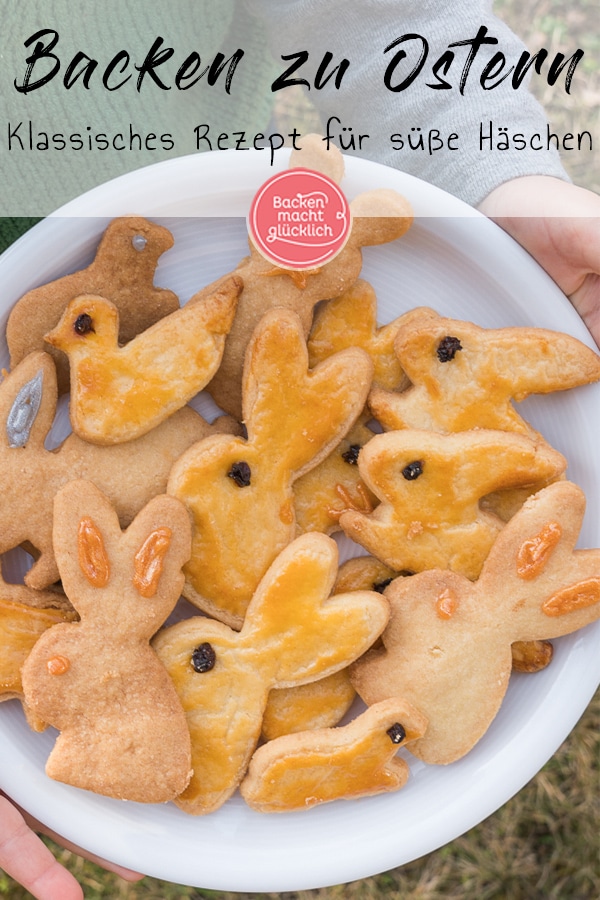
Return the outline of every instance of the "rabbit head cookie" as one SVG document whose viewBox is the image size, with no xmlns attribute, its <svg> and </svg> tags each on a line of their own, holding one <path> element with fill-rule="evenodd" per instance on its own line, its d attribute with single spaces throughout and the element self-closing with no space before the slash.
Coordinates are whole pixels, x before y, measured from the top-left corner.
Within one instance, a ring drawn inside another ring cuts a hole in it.
<svg viewBox="0 0 600 900">
<path fill-rule="evenodd" d="M 540 438 L 512 404 L 534 393 L 542 394 L 580 386 L 600 379 L 600 356 L 578 340 L 568 335 L 537 328 L 517 327 L 486 329 L 471 323 L 438 316 L 430 312 L 424 317 L 414 316 L 399 327 L 394 345 L 399 363 L 411 383 L 408 389 L 394 392 L 381 386 L 375 386 L 369 398 L 370 410 L 387 431 L 402 428 L 429 429 L 442 432 L 465 431 L 476 427 L 512 431 Z"/>
<path fill-rule="evenodd" d="M 222 623 L 198 615 L 161 630 L 152 643 L 175 684 L 186 713 L 192 740 L 194 773 L 189 785 L 176 802 L 189 814 L 205 814 L 220 807 L 239 785 L 260 737 L 263 714 L 271 688 L 288 688 L 323 678 L 349 665 L 370 647 L 382 631 L 389 617 L 386 599 L 375 591 L 330 596 L 337 570 L 337 546 L 331 538 L 317 533 L 300 536 L 281 552 L 264 577 L 250 603 L 242 629 L 238 633 Z"/>
<path fill-rule="evenodd" d="M 184 453 L 174 465 L 168 483 L 168 492 L 186 503 L 193 521 L 192 557 L 186 567 L 185 597 L 210 615 L 239 629 L 250 599 L 270 564 L 296 534 L 293 482 L 327 456 L 352 426 L 362 411 L 371 380 L 372 365 L 367 355 L 357 347 L 340 353 L 309 370 L 306 344 L 298 317 L 289 310 L 275 308 L 265 315 L 250 342 L 244 374 L 244 418 L 248 437 L 215 436 L 201 441 Z"/>
<path fill-rule="evenodd" d="M 381 501 L 370 514 L 350 509 L 340 515 L 340 525 L 345 533 L 393 570 L 417 572 L 436 567 L 448 568 L 475 579 L 503 522 L 496 515 L 480 508 L 479 500 L 491 491 L 528 486 L 563 474 L 567 462 L 560 453 L 523 435 L 483 429 L 451 434 L 408 429 L 375 435 L 361 451 L 358 462 L 360 472 L 367 486 Z"/>
<path fill-rule="evenodd" d="M 45 343 L 44 336 L 56 326 L 68 302 L 80 294 L 98 294 L 112 301 L 119 311 L 119 340 L 124 343 L 179 307 L 179 299 L 172 291 L 154 286 L 154 278 L 159 259 L 173 244 L 173 236 L 165 227 L 138 216 L 127 216 L 115 219 L 106 228 L 92 261 L 86 268 L 63 276 L 50 283 L 34 288 L 19 299 L 11 311 L 7 325 L 7 340 L 13 369 L 29 352 L 43 350 L 52 354 L 57 365 L 59 392 L 63 393 L 69 390 L 68 360 L 62 353 Z"/>
<path fill-rule="evenodd" d="M 497 714 L 507 689 L 512 666 L 511 647 L 515 641 L 550 640 L 583 628 L 600 617 L 600 549 L 574 549 L 586 506 L 583 492 L 568 480 L 554 483 L 527 500 L 522 509 L 501 529 L 476 583 L 448 570 L 433 570 L 393 581 L 384 593 L 392 607 L 390 622 L 382 638 L 384 648 L 371 651 L 350 668 L 353 685 L 366 703 L 371 704 L 392 696 L 401 696 L 416 706 L 429 720 L 426 735 L 410 746 L 411 752 L 429 764 L 451 763 L 466 754 L 482 737 Z"/>
<path fill-rule="evenodd" d="M 55 500 L 54 533 L 55 551 L 65 591 L 81 620 L 53 626 L 39 638 L 22 668 L 24 699 L 37 717 L 60 731 L 45 768 L 51 778 L 104 795 L 141 802 L 165 802 L 183 791 L 190 777 L 190 741 L 185 716 L 174 687 L 149 642 L 171 612 L 180 595 L 183 582 L 182 567 L 190 552 L 189 516 L 181 503 L 166 494 L 152 499 L 124 532 L 108 499 L 90 482 L 75 481 L 62 488 Z"/>
</svg>

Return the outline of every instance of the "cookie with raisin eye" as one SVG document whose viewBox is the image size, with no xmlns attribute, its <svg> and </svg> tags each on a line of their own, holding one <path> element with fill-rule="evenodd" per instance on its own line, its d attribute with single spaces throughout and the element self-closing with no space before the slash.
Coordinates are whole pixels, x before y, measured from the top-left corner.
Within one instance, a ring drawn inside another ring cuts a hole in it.
<svg viewBox="0 0 600 900">
<path fill-rule="evenodd" d="M 373 511 L 346 510 L 340 517 L 340 524 L 346 535 L 394 570 L 417 572 L 434 568 L 447 568 L 475 579 L 504 521 L 479 505 L 481 498 L 493 491 L 532 487 L 541 481 L 559 477 L 566 469 L 566 459 L 544 443 L 519 434 L 482 429 L 448 435 L 412 428 L 374 435 L 360 453 L 358 466 L 364 482 L 380 501 Z"/>
<path fill-rule="evenodd" d="M 540 437 L 520 414 L 514 404 L 532 394 L 544 394 L 568 389 L 600 380 L 600 356 L 580 341 L 566 334 L 532 327 L 483 328 L 472 323 L 433 315 L 428 311 L 427 315 L 411 317 L 399 326 L 394 343 L 397 358 L 411 385 L 403 391 L 393 391 L 376 385 L 368 396 L 371 412 L 387 431 L 403 428 L 429 429 L 449 433 L 478 428 L 513 431 L 533 437 Z"/>
</svg>

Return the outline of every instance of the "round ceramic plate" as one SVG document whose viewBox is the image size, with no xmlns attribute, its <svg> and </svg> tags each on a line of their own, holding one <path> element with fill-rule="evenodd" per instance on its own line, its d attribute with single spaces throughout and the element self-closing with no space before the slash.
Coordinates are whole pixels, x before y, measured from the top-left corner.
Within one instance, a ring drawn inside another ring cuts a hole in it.
<svg viewBox="0 0 600 900">
<path fill-rule="evenodd" d="M 411 779 L 399 793 L 354 801 L 338 801 L 295 814 L 263 815 L 251 811 L 237 794 L 219 812 L 195 819 L 171 804 L 150 806 L 104 798 L 49 780 L 43 768 L 57 734 L 50 729 L 41 734 L 30 732 L 16 700 L 0 705 L 1 787 L 21 805 L 65 838 L 103 857 L 161 879 L 212 889 L 256 892 L 301 890 L 355 880 L 402 865 L 444 845 L 495 811 L 537 773 L 571 731 L 600 682 L 600 623 L 556 642 L 552 666 L 533 676 L 514 676 L 501 711 L 484 737 L 464 759 L 445 767 L 426 766 L 401 750 L 411 767 Z M 226 151 L 175 160 L 135 172 L 92 191 L 42 222 L 6 252 L 0 260 L 2 330 L 10 307 L 26 290 L 88 264 L 109 217 L 126 214 L 144 215 L 164 223 L 174 234 L 175 246 L 161 258 L 156 281 L 175 290 L 183 302 L 204 285 L 233 268 L 247 252 L 246 216 L 254 193 L 276 170 L 287 167 L 288 154 L 282 151 L 271 169 L 266 153 Z M 362 191 L 386 186 L 402 192 L 413 204 L 417 219 L 408 234 L 396 243 L 365 249 L 363 275 L 376 289 L 382 324 L 416 305 L 429 305 L 444 315 L 472 320 L 483 326 L 534 325 L 569 332 L 592 347 L 591 338 L 566 299 L 527 254 L 494 225 L 452 197 L 420 181 L 374 163 L 348 158 L 343 188 L 349 200 Z M 527 400 L 521 411 L 569 461 L 568 476 L 585 490 L 589 500 L 580 546 L 600 546 L 600 519 L 597 450 L 600 385 Z M 197 407 L 210 417 L 212 404 L 201 396 Z M 341 540 L 342 559 L 353 549 Z M 0 362 L 7 366 L 6 348 Z"/>
</svg>

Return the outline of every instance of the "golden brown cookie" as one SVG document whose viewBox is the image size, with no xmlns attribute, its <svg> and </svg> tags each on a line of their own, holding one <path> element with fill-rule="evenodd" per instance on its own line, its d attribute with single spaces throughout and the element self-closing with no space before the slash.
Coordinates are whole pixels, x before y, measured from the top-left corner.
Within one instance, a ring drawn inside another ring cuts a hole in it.
<svg viewBox="0 0 600 900">
<path fill-rule="evenodd" d="M 85 294 L 70 301 L 58 325 L 45 336 L 46 341 L 66 353 L 70 363 L 70 417 L 74 432 L 87 441 L 100 444 L 113 444 L 134 440 L 150 431 L 183 406 L 205 387 L 220 363 L 226 334 L 231 326 L 242 282 L 233 275 L 211 293 L 200 298 L 194 297 L 186 304 L 123 345 L 118 344 L 119 316 L 116 305 L 99 296 Z"/>
<path fill-rule="evenodd" d="M 377 639 L 388 619 L 387 601 L 374 591 L 330 596 L 337 570 L 337 546 L 331 538 L 320 534 L 307 534 L 296 539 L 279 555 L 262 580 L 248 608 L 243 628 L 238 633 L 222 623 L 199 616 L 166 628 L 155 637 L 153 645 L 172 678 L 185 708 L 192 740 L 194 773 L 190 784 L 176 803 L 189 814 L 205 814 L 219 808 L 238 787 L 261 734 L 262 719 L 270 690 L 308 683 L 339 671 L 361 655 Z"/>
<path fill-rule="evenodd" d="M 9 316 L 6 333 L 12 369 L 28 354 L 36 349 L 52 353 L 58 369 L 59 392 L 63 393 L 69 390 L 68 360 L 64 355 L 45 343 L 44 336 L 56 326 L 68 302 L 80 294 L 98 294 L 112 301 L 119 311 L 119 340 L 124 343 L 179 307 L 179 299 L 172 291 L 154 286 L 155 272 L 160 256 L 173 245 L 173 236 L 166 228 L 141 217 L 129 216 L 115 219 L 108 225 L 97 248 L 94 260 L 87 267 L 29 291 L 16 302 Z"/>
<path fill-rule="evenodd" d="M 343 249 L 331 260 L 320 267 L 307 270 L 286 269 L 275 266 L 259 253 L 250 241 L 250 256 L 242 260 L 235 271 L 244 282 L 233 325 L 227 338 L 221 367 L 207 388 L 218 406 L 236 418 L 242 415 L 242 378 L 245 355 L 249 339 L 264 314 L 275 306 L 293 310 L 299 317 L 305 338 L 309 332 L 315 305 L 322 300 L 337 297 L 355 283 L 362 269 L 363 248 L 393 241 L 407 232 L 413 222 L 413 211 L 407 200 L 393 190 L 383 189 L 370 191 L 359 195 L 350 202 L 352 224 L 349 238 Z M 304 136 L 301 149 L 291 154 L 290 167 L 305 166 L 308 156 L 302 156 L 310 143 L 311 167 L 340 181 L 343 173 L 343 159 L 335 147 L 328 151 L 317 136 Z"/>
<path fill-rule="evenodd" d="M 413 317 L 398 329 L 394 345 L 398 361 L 411 383 L 408 389 L 396 393 L 376 386 L 369 397 L 370 410 L 387 431 L 403 428 L 429 429 L 442 432 L 457 432 L 477 427 L 518 432 L 539 437 L 513 406 L 513 401 L 521 401 L 534 392 L 542 394 L 571 388 L 600 380 L 600 356 L 581 342 L 569 335 L 538 328 L 516 327 L 485 329 L 472 323 L 432 315 L 431 311 L 426 317 Z"/>
<path fill-rule="evenodd" d="M 398 749 L 420 738 L 426 733 L 427 720 L 418 710 L 400 698 L 390 698 L 372 706 L 345 726 L 304 732 L 280 737 L 258 748 L 251 759 L 247 774 L 239 788 L 245 801 L 255 810 L 266 813 L 298 811 L 338 799 L 353 799 L 397 790 L 404 786 L 409 776 L 409 767 L 404 760 L 396 757 Z"/>
<path fill-rule="evenodd" d="M 185 595 L 195 606 L 235 628 L 241 627 L 247 606 L 259 582 L 277 555 L 296 535 L 293 482 L 326 457 L 351 427 L 362 410 L 371 379 L 372 365 L 367 355 L 358 348 L 340 352 L 314 369 L 309 369 L 306 344 L 298 316 L 289 310 L 275 309 L 266 314 L 250 342 L 244 374 L 244 419 L 248 438 L 213 436 L 193 446 L 174 464 L 168 483 L 168 492 L 185 502 L 194 521 L 192 557 L 186 568 Z"/>
<path fill-rule="evenodd" d="M 359 459 L 359 470 L 367 486 L 381 501 L 370 514 L 349 509 L 339 517 L 343 532 L 395 571 L 418 572 L 436 567 L 449 568 L 470 578 L 476 578 L 503 522 L 493 513 L 480 509 L 479 499 L 492 491 L 534 485 L 541 480 L 559 476 L 567 468 L 564 457 L 544 443 L 537 442 L 523 435 L 483 429 L 451 434 L 406 429 L 374 436 L 362 450 Z"/>
</svg>

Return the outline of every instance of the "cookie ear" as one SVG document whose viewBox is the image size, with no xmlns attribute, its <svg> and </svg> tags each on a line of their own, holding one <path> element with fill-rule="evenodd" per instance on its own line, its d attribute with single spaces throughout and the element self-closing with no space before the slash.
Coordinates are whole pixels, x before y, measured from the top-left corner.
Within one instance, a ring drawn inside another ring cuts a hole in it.
<svg viewBox="0 0 600 900">
<path fill-rule="evenodd" d="M 366 192 L 353 199 L 350 205 L 352 216 L 352 224 L 350 240 L 354 245 L 359 247 L 379 245 L 390 242 L 404 235 L 410 228 L 414 220 L 414 214 L 410 203 L 401 195 L 391 189 L 379 189 Z"/>
<path fill-rule="evenodd" d="M 14 370 L 5 377 L 0 386 L 0 420 L 4 425 L 0 439 L 1 445 L 8 449 L 31 447 L 43 449 L 44 442 L 52 425 L 56 409 L 57 395 L 56 370 L 51 357 L 43 352 L 33 352 L 26 357 Z"/>
<path fill-rule="evenodd" d="M 369 648 L 385 628 L 389 613 L 388 601 L 376 592 L 362 591 L 330 596 L 337 572 L 338 553 L 336 544 L 330 537 L 317 533 L 309 533 L 296 539 L 281 553 L 262 580 L 249 607 L 241 634 L 245 642 L 251 640 L 266 653 L 277 652 L 276 687 L 289 687 L 326 676 L 348 665 Z M 274 635 L 278 643 L 273 644 Z"/>
<path fill-rule="evenodd" d="M 367 354 L 358 348 L 351 348 L 334 355 L 313 369 L 309 369 L 308 351 L 299 317 L 290 310 L 276 308 L 265 314 L 255 332 L 248 348 L 244 373 L 244 419 L 247 425 L 249 440 L 297 477 L 325 457 L 354 423 L 363 409 L 371 382 L 373 366 Z"/>
<path fill-rule="evenodd" d="M 477 588 L 482 597 L 496 597 L 498 607 L 503 601 L 516 640 L 552 639 L 572 632 L 600 618 L 600 549 L 575 549 L 585 510 L 585 495 L 577 485 L 567 481 L 561 481 L 550 485 L 527 500 L 522 508 L 502 529 L 483 567 Z"/>
</svg>

